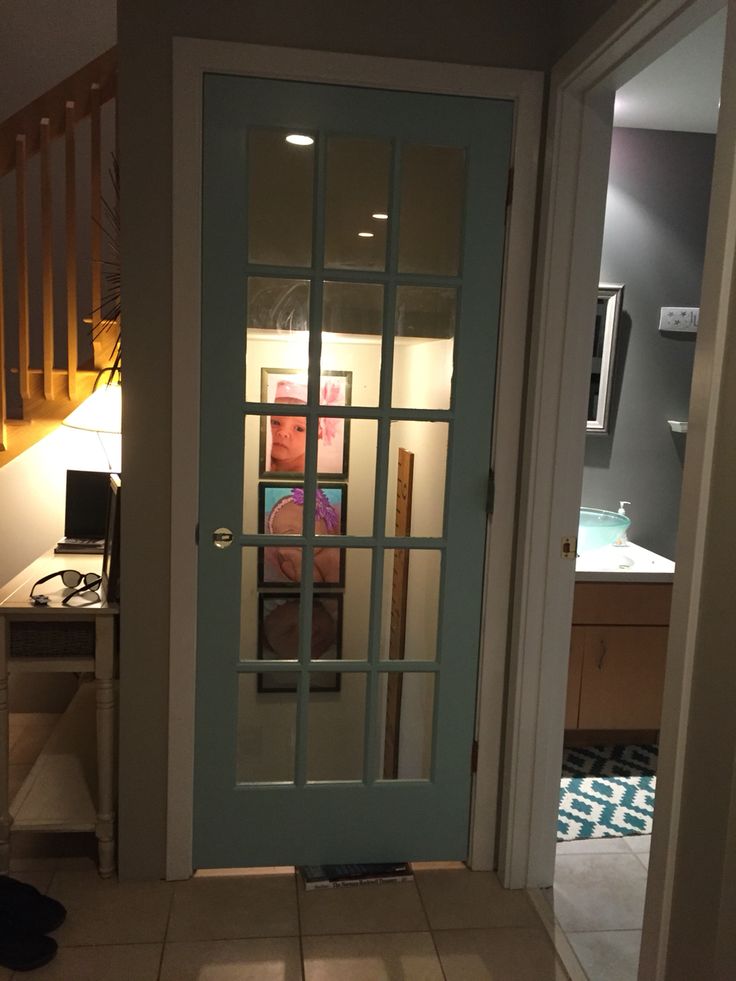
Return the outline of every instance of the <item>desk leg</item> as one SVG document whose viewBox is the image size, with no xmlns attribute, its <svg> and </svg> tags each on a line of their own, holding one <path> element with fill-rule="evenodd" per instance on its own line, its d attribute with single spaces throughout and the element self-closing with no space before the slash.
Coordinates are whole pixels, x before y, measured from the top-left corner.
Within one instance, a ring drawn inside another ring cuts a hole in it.
<svg viewBox="0 0 736 981">
<path fill-rule="evenodd" d="M 96 836 L 98 840 L 99 872 L 103 878 L 111 876 L 115 869 L 115 826 L 114 781 L 115 737 L 115 712 L 114 669 L 115 625 L 113 616 L 100 616 L 95 619 L 96 642 L 95 665 L 96 689 L 98 798 L 97 807 Z"/>
<path fill-rule="evenodd" d="M 9 842 L 10 824 L 8 784 L 9 778 L 9 731 L 8 708 L 8 672 L 7 667 L 9 639 L 9 624 L 5 616 L 0 616 L 0 873 L 7 873 L 9 869 Z"/>
</svg>

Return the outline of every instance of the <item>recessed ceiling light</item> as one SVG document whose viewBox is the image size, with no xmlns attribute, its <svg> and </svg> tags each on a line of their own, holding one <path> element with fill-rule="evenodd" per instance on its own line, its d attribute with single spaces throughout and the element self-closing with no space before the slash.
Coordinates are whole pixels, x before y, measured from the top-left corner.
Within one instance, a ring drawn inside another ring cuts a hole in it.
<svg viewBox="0 0 736 981">
<path fill-rule="evenodd" d="M 388 218 L 388 214 L 384 213 L 374 213 L 373 215 L 372 213 L 372 218 L 376 220 L 387 220 Z"/>
<path fill-rule="evenodd" d="M 314 144 L 314 140 L 310 135 L 294 133 L 286 136 L 285 139 L 288 143 L 299 146 L 308 146 Z"/>
<path fill-rule="evenodd" d="M 369 238 L 374 237 L 374 233 L 369 231 L 362 231 L 358 233 L 358 236 L 364 238 Z"/>
</svg>

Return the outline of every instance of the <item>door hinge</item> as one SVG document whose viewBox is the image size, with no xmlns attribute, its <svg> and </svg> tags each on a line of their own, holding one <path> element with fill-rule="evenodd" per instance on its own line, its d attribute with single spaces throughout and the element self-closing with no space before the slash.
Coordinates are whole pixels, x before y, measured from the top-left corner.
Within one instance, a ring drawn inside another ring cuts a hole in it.
<svg viewBox="0 0 736 981">
<path fill-rule="evenodd" d="M 487 498 L 486 505 L 487 515 L 491 516 L 494 510 L 495 496 L 495 476 L 492 467 L 489 472 L 487 491 Z"/>
<path fill-rule="evenodd" d="M 506 209 L 511 205 L 513 196 L 514 174 L 514 169 L 510 168 L 508 172 L 507 186 L 506 205 Z"/>
<path fill-rule="evenodd" d="M 471 773 L 474 774 L 477 772 L 478 754 L 478 741 L 474 740 L 472 745 L 471 756 Z"/>
</svg>

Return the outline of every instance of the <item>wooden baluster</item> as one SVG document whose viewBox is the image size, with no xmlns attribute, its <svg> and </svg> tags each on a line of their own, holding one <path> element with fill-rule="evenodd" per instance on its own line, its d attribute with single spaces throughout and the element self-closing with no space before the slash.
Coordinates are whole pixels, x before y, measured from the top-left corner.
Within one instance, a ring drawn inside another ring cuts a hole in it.
<svg viewBox="0 0 736 981">
<path fill-rule="evenodd" d="M 92 84 L 90 96 L 91 120 L 91 147 L 90 151 L 91 161 L 91 250 L 92 338 L 98 337 L 101 317 L 102 291 L 101 206 L 101 132 L 100 109 L 100 90 L 98 84 Z"/>
<path fill-rule="evenodd" d="M 17 241 L 18 321 L 19 383 L 21 398 L 30 398 L 29 362 L 30 358 L 29 337 L 29 290 L 27 224 L 27 159 L 25 135 L 19 135 L 16 139 L 16 185 Z"/>
<path fill-rule="evenodd" d="M 0 451 L 7 449 L 7 439 L 6 418 L 7 410 L 6 377 L 5 351 L 4 347 L 5 339 L 4 272 L 3 249 L 3 234 L 2 215 L 0 211 Z"/>
<path fill-rule="evenodd" d="M 48 400 L 53 399 L 54 333 L 53 262 L 53 218 L 50 149 L 50 120 L 46 116 L 40 122 L 40 188 L 41 210 L 42 274 L 43 324 L 43 386 L 44 398 Z"/>
<path fill-rule="evenodd" d="M 70 400 L 77 399 L 78 341 L 77 260 L 76 211 L 76 165 L 75 142 L 75 103 L 67 100 L 65 112 L 65 202 L 66 236 L 65 244 L 67 328 L 67 393 Z"/>
</svg>

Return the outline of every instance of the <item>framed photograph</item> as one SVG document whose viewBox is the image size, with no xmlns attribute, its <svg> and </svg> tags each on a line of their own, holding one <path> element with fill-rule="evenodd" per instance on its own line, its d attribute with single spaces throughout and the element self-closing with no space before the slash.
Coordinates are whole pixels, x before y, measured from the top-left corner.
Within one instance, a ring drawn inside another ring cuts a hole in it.
<svg viewBox="0 0 736 981">
<path fill-rule="evenodd" d="M 295 660 L 298 655 L 299 630 L 298 625 L 300 597 L 291 593 L 259 594 L 258 613 L 258 658 L 262 660 Z M 343 598 L 341 594 L 314 593 L 313 598 L 312 621 L 312 659 L 336 660 L 342 657 L 342 630 Z M 295 692 L 297 685 L 297 675 L 290 672 L 259 672 L 258 677 L 258 693 Z M 311 674 L 310 692 L 338 692 L 340 688 L 340 674 L 336 672 L 320 672 Z"/>
<path fill-rule="evenodd" d="M 306 441 L 306 417 L 298 415 L 271 415 L 262 418 L 260 441 L 260 475 L 277 477 L 302 476 L 304 472 Z M 349 420 L 322 417 L 319 421 L 317 460 L 318 476 L 347 479 L 349 440 Z M 264 367 L 261 372 L 261 398 L 263 402 L 307 406 L 307 375 L 297 370 Z M 325 371 L 320 377 L 320 405 L 339 406 L 350 405 L 352 371 Z"/>
<path fill-rule="evenodd" d="M 608 434 L 615 356 L 616 338 L 621 310 L 621 304 L 624 286 L 616 284 L 599 284 L 594 331 L 594 340 L 589 393 L 589 399 L 586 432 L 592 434 Z"/>
<path fill-rule="evenodd" d="M 302 484 L 260 483 L 259 488 L 259 530 L 262 535 L 301 535 L 303 528 L 304 489 Z M 266 546 L 258 551 L 258 586 L 299 586 L 302 579 L 301 561 L 302 546 Z M 347 486 L 342 484 L 321 484 L 316 490 L 315 515 L 315 531 L 318 536 L 343 535 L 346 529 Z M 316 587 L 345 587 L 345 550 L 318 544 L 313 551 L 313 581 Z"/>
</svg>

